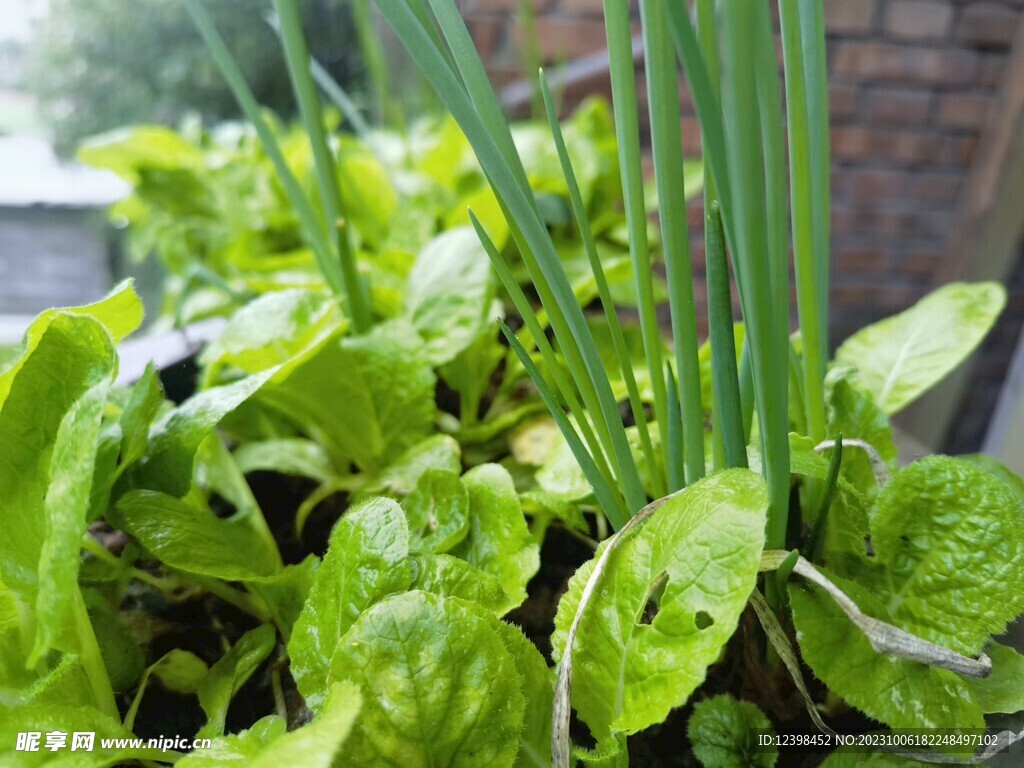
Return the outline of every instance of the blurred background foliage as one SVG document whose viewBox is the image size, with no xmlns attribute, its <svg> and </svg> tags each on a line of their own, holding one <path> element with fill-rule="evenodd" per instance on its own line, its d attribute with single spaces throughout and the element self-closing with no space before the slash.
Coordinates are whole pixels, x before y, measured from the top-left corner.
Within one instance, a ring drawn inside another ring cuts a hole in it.
<svg viewBox="0 0 1024 768">
<path fill-rule="evenodd" d="M 37 98 L 41 114 L 61 155 L 69 155 L 82 138 L 126 124 L 143 123 L 177 124 L 185 113 L 196 114 L 209 124 L 240 116 L 237 106 L 180 0 L 50 0 L 48 12 L 38 23 L 25 63 L 25 84 Z M 263 15 L 253 12 L 253 0 L 219 0 L 207 4 L 210 12 L 230 45 L 260 102 L 287 120 L 295 113 L 295 106 L 279 43 Z M 299 0 L 311 52 L 339 83 L 358 94 L 366 75 L 356 39 L 349 0 Z"/>
</svg>

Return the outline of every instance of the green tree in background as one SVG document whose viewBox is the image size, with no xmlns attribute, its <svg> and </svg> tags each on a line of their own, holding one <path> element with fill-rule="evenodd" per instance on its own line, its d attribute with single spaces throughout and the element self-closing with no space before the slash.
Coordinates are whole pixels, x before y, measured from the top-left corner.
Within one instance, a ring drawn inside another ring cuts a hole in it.
<svg viewBox="0 0 1024 768">
<path fill-rule="evenodd" d="M 67 153 L 86 136 L 131 123 L 148 122 L 174 124 L 191 111 L 210 121 L 239 117 L 236 103 L 179 0 L 51 0 L 49 14 L 38 26 L 29 59 L 26 85 L 37 96 L 59 152 Z M 212 0 L 206 5 L 235 54 L 259 101 L 283 116 L 292 116 L 295 105 L 279 43 L 264 17 L 272 5 L 258 0 Z M 345 86 L 357 89 L 364 75 L 347 0 L 299 0 L 312 54 Z"/>
</svg>

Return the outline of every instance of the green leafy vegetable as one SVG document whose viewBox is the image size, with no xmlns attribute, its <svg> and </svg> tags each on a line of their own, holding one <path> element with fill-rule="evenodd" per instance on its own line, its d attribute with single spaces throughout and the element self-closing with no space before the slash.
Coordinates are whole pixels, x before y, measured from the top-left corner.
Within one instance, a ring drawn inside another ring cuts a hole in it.
<svg viewBox="0 0 1024 768">
<path fill-rule="evenodd" d="M 854 366 L 857 370 L 856 382 L 867 390 L 887 414 L 899 411 L 945 377 L 977 347 L 994 323 L 1006 302 L 1005 290 L 996 283 L 963 284 L 955 283 L 940 288 L 904 312 L 863 329 L 845 341 L 836 352 L 836 360 Z"/>
<path fill-rule="evenodd" d="M 412 325 L 424 340 L 426 354 L 432 364 L 439 365 L 449 362 L 473 342 L 490 319 L 487 315 L 494 294 L 489 260 L 473 230 L 467 227 L 448 231 L 436 238 L 421 251 L 409 274 L 405 299 L 406 311 Z"/>
<path fill-rule="evenodd" d="M 973 697 L 985 713 L 1004 713 L 1011 714 L 1024 710 L 1024 657 L 1014 649 L 997 643 L 993 643 L 986 648 L 986 652 L 992 660 L 992 674 L 987 678 L 967 682 Z"/>
<path fill-rule="evenodd" d="M 309 290 L 294 289 L 267 294 L 252 301 L 233 315 L 215 341 L 202 352 L 201 361 L 204 367 L 204 381 L 217 381 L 222 369 L 227 368 L 249 374 L 263 371 L 294 359 L 301 353 L 314 348 L 345 329 L 347 325 L 336 304 L 327 295 Z"/>
<path fill-rule="evenodd" d="M 267 716 L 240 734 L 215 739 L 209 749 L 195 751 L 176 764 L 188 768 L 215 768 L 230 763 L 243 764 L 252 768 L 275 768 L 282 765 L 301 765 L 305 768 L 329 768 L 340 754 L 361 709 L 363 697 L 357 687 L 348 683 L 337 683 L 331 687 L 322 710 L 312 723 L 292 732 L 286 732 L 286 723 L 278 716 Z"/>
<path fill-rule="evenodd" d="M 151 552 L 167 565 L 186 572 L 228 580 L 242 580 L 273 575 L 280 567 L 277 552 L 270 550 L 261 536 L 244 520 L 221 520 L 208 511 L 194 506 L 187 501 L 154 491 L 134 491 L 125 495 L 118 504 L 126 530 L 131 533 Z"/>
<path fill-rule="evenodd" d="M 790 581 L 789 592 L 798 639 L 803 657 L 818 678 L 844 699 L 873 718 L 895 728 L 981 728 L 985 726 L 981 709 L 972 699 L 967 683 L 954 673 L 912 661 L 896 659 L 876 653 L 865 635 L 855 628 L 834 601 L 818 587 L 797 585 Z M 885 604 L 870 592 L 851 582 L 829 576 L 867 614 L 885 620 Z"/>
<path fill-rule="evenodd" d="M 331 660 L 331 680 L 349 679 L 375 695 L 365 700 L 363 710 L 345 749 L 348 761 L 369 768 L 399 764 L 415 768 L 437 765 L 458 765 L 470 768 L 512 764 L 519 749 L 518 736 L 523 727 L 526 704 L 515 659 L 495 627 L 496 620 L 480 608 L 453 598 L 443 599 L 425 592 L 412 591 L 386 599 L 363 614 L 346 634 Z M 429 677 L 417 673 L 426 667 L 433 671 Z"/>
<path fill-rule="evenodd" d="M 436 408 L 433 399 L 435 377 L 423 353 L 422 344 L 411 327 L 402 322 L 394 321 L 377 326 L 367 335 L 329 343 L 315 355 L 288 373 L 282 382 L 274 381 L 260 392 L 259 401 L 282 413 L 328 449 L 338 467 L 354 461 L 363 470 L 380 469 L 427 435 L 432 427 Z"/>
<path fill-rule="evenodd" d="M 970 656 L 978 653 L 990 635 L 998 634 L 1024 610 L 1024 506 L 1001 481 L 963 461 L 945 457 L 928 457 L 897 473 L 881 493 L 870 518 L 873 547 L 888 576 L 887 612 L 896 624 L 917 635 Z"/>
<path fill-rule="evenodd" d="M 756 580 L 763 543 L 767 500 L 763 480 L 747 470 L 730 470 L 708 477 L 669 499 L 639 533 L 619 545 L 598 588 L 603 598 L 583 618 L 576 638 L 572 704 L 599 740 L 616 731 L 633 733 L 665 718 L 670 709 L 683 703 L 700 683 L 734 630 Z M 567 594 L 560 602 L 552 641 L 556 660 L 564 653 L 567 632 L 595 562 L 591 560 L 572 577 Z M 653 620 L 644 616 L 652 599 L 657 607 Z"/>
<path fill-rule="evenodd" d="M 753 731 L 758 730 L 774 737 L 774 730 L 766 716 L 752 703 L 735 699 L 727 695 L 721 695 L 697 703 L 688 723 L 687 734 L 695 754 L 705 768 L 773 768 L 779 759 L 776 747 L 758 748 Z"/>
<path fill-rule="evenodd" d="M 428 470 L 420 478 L 415 488 L 402 503 L 413 540 L 412 551 L 422 553 L 441 553 L 449 551 L 464 539 L 468 531 L 470 518 L 469 514 L 470 500 L 466 487 L 456 474 L 442 470 Z"/>
<path fill-rule="evenodd" d="M 202 738 L 223 734 L 226 715 L 232 698 L 270 654 L 275 647 L 275 632 L 271 626 L 264 624 L 242 636 L 210 669 L 197 691 L 200 704 L 209 721 L 198 733 Z"/>
<path fill-rule="evenodd" d="M 539 568 L 539 547 L 530 534 L 512 478 L 504 468 L 493 464 L 486 464 L 473 468 L 461 478 L 469 494 L 470 524 L 466 539 L 451 552 L 482 570 L 498 577 L 506 597 L 505 608 L 510 609 L 519 605 L 526 599 L 526 584 Z"/>
<path fill-rule="evenodd" d="M 480 570 L 462 559 L 447 554 L 426 554 L 413 557 L 411 563 L 413 574 L 411 588 L 422 590 L 443 597 L 456 597 L 479 604 L 497 616 L 503 615 L 506 611 L 507 597 L 497 576 Z"/>
<path fill-rule="evenodd" d="M 413 577 L 408 558 L 409 536 L 403 512 L 395 501 L 375 497 L 348 511 L 332 532 L 328 551 L 316 575 L 307 601 L 296 623 L 288 647 L 292 662 L 292 674 L 309 707 L 316 711 L 326 695 L 329 663 L 335 648 L 362 612 L 387 595 L 407 589 Z"/>
</svg>

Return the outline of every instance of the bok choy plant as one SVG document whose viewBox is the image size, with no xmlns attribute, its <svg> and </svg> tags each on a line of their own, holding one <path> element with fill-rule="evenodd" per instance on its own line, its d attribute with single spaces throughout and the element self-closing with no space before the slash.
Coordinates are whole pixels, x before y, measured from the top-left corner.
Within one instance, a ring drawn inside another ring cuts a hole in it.
<svg viewBox="0 0 1024 768">
<path fill-rule="evenodd" d="M 949 285 L 907 312 L 854 335 L 828 364 L 829 152 L 825 45 L 822 2 L 779 0 L 786 100 L 783 111 L 769 3 L 697 0 L 694 21 L 685 3 L 640 0 L 650 132 L 671 313 L 671 346 L 664 345 L 654 310 L 629 2 L 605 0 L 604 6 L 621 180 L 650 398 L 640 397 L 609 292 L 599 291 L 629 394 L 625 421 L 582 311 L 575 301 L 480 59 L 452 0 L 378 0 L 377 5 L 465 132 L 490 182 L 554 333 L 550 339 L 526 319 L 525 334 L 502 329 L 542 396 L 606 517 L 618 531 L 577 574 L 560 602 L 553 642 L 559 673 L 553 721 L 555 765 L 570 765 L 570 704 L 598 744 L 595 751 L 574 753 L 590 761 L 625 755 L 625 737 L 663 720 L 701 687 L 751 602 L 764 631 L 759 649 L 732 660 L 745 680 L 791 674 L 814 722 L 827 732 L 788 639 L 795 632 L 804 660 L 833 695 L 891 727 L 982 728 L 989 704 L 986 679 L 1020 675 L 998 667 L 984 651 L 999 632 L 1024 609 L 1024 526 L 1019 489 L 969 459 L 929 458 L 897 472 L 889 416 L 934 384 L 977 346 L 1006 301 L 1000 286 Z M 698 112 L 706 166 L 705 197 L 709 319 L 710 423 L 705 422 L 682 168 L 678 83 L 680 63 Z M 507 291 L 514 293 L 511 254 L 494 246 L 484 225 L 473 222 Z M 743 352 L 737 364 L 728 273 L 731 264 L 742 310 Z M 573 188 L 573 172 L 542 77 L 541 86 L 567 184 Z M 712 699 L 700 710 L 705 717 L 739 718 L 744 711 L 729 699 Z M 790 333 L 790 250 L 792 245 L 799 332 Z M 573 194 L 575 224 L 589 243 L 587 217 Z M 602 285 L 602 261 L 589 249 L 595 282 Z M 780 701 L 756 702 L 777 715 Z M 704 756 L 706 766 L 736 764 Z M 747 748 L 736 733 L 735 751 Z"/>
<path fill-rule="evenodd" d="M 1006 301 L 1001 286 L 952 284 L 842 342 L 830 361 L 827 341 L 829 173 L 825 58 L 821 0 L 778 0 L 785 81 L 778 79 L 772 7 L 743 0 L 639 0 L 654 178 L 646 181 L 629 0 L 604 0 L 614 112 L 595 100 L 561 123 L 543 76 L 535 92 L 548 124 L 508 125 L 454 0 L 374 0 L 452 117 L 402 134 L 367 128 L 358 139 L 329 132 L 291 0 L 275 1 L 304 128 L 284 130 L 259 109 L 198 1 L 187 1 L 259 135 L 225 143 L 148 128 L 90 145 L 85 155 L 132 178 L 137 195 L 121 209 L 140 218 L 168 262 L 201 250 L 205 280 L 227 294 L 225 331 L 200 354 L 197 392 L 170 403 L 153 366 L 129 386 L 118 386 L 119 343 L 142 322 L 142 303 L 127 282 L 95 304 L 43 312 L 0 372 L 0 739 L 20 765 L 332 766 L 492 768 L 649 765 L 773 766 L 790 756 L 755 736 L 800 732 L 828 752 L 838 729 L 938 729 L 943 747 L 830 753 L 825 768 L 979 762 L 1017 736 L 1024 707 L 1024 656 L 998 638 L 1024 607 L 1024 482 L 990 458 L 932 456 L 900 468 L 889 418 L 943 378 L 980 343 Z M 709 339 L 700 340 L 686 210 L 695 165 L 681 155 L 678 87 L 681 67 L 701 122 Z M 84 731 L 96 734 L 95 749 L 55 754 L 31 740 Z M 144 740 L 170 725 L 201 741 L 163 749 Z M 800 330 L 790 327 L 790 249 Z M 359 169 L 386 194 L 352 181 Z M 742 314 L 734 323 L 732 272 Z M 974 747 L 983 728 L 995 744 Z"/>
</svg>

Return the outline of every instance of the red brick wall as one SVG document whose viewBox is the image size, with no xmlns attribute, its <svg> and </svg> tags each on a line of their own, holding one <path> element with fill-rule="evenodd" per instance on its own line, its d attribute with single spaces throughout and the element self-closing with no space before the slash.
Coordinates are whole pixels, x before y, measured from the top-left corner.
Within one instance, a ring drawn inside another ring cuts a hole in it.
<svg viewBox="0 0 1024 768">
<path fill-rule="evenodd" d="M 963 182 L 991 114 L 1016 25 L 1024 18 L 1024 0 L 825 0 L 831 86 L 833 161 L 833 342 L 839 342 L 859 326 L 906 307 L 929 289 L 956 223 L 957 205 Z M 601 0 L 535 0 L 539 49 L 546 62 L 558 62 L 605 48 Z M 522 42 L 514 19 L 519 0 L 462 0 L 461 8 L 498 86 L 519 77 L 517 46 Z M 684 97 L 684 143 L 691 154 L 699 151 L 699 136 L 689 99 Z M 593 82 L 586 90 L 607 93 L 606 82 Z M 700 232 L 695 230 L 695 261 L 701 261 Z M 697 274 L 698 298 L 703 292 L 703 279 Z M 690 220 L 699 228 L 702 218 L 695 214 Z"/>
</svg>

